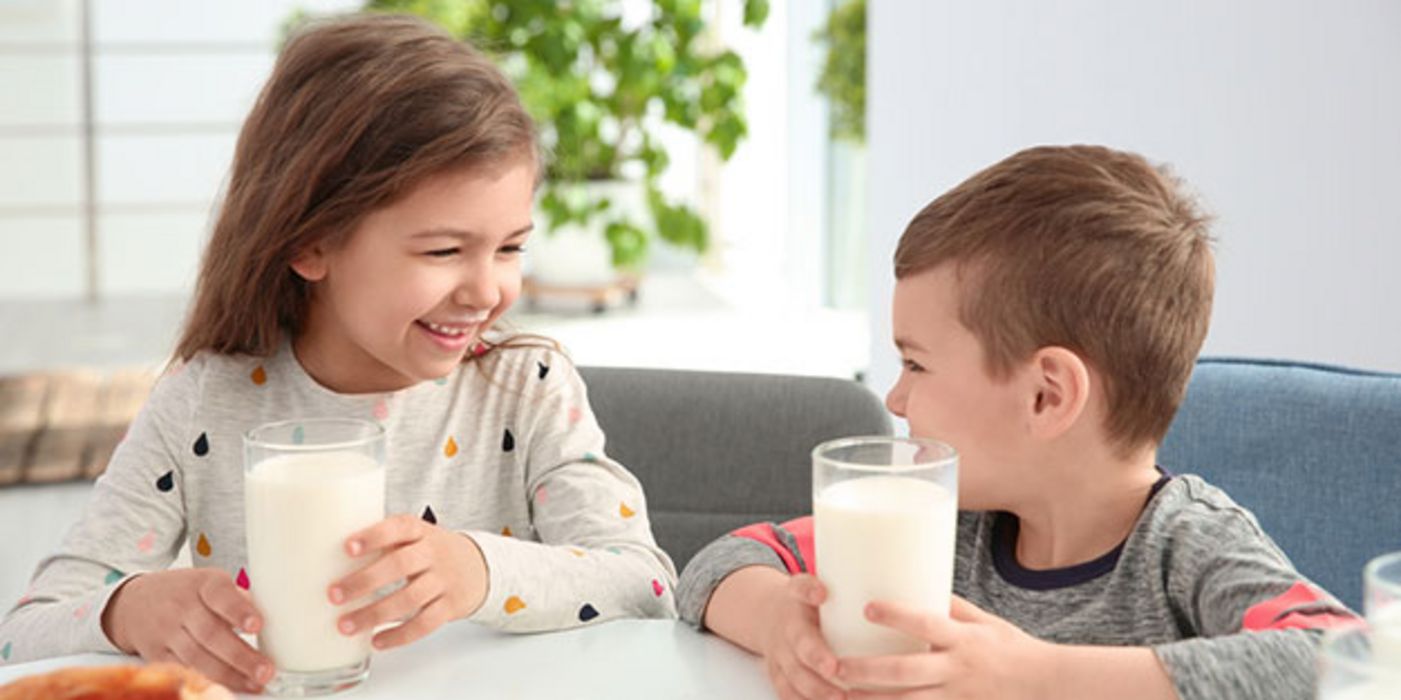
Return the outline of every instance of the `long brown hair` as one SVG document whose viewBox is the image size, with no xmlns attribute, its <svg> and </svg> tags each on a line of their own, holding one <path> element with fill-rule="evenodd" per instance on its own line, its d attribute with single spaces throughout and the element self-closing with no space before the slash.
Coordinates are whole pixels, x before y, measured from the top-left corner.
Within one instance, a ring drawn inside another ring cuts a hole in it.
<svg viewBox="0 0 1401 700">
<path fill-rule="evenodd" d="M 391 203 L 428 178 L 456 168 L 497 168 L 527 158 L 540 159 L 534 125 L 510 83 L 486 57 L 427 22 L 409 16 L 363 14 L 309 23 L 288 40 L 240 133 L 226 193 L 206 249 L 194 301 L 175 351 L 176 360 L 188 360 L 197 353 L 272 355 L 285 334 L 296 334 L 307 316 L 309 285 L 289 267 L 299 253 L 319 243 L 336 245 L 370 212 Z"/>
<path fill-rule="evenodd" d="M 986 365 L 994 377 L 1003 376 L 1043 346 L 1062 346 L 1078 354 L 1101 376 L 1105 389 L 1108 437 L 1126 453 L 1163 438 L 1182 399 L 1209 325 L 1214 287 L 1214 265 L 1206 216 L 1176 177 L 1138 155 L 1094 146 L 1045 147 L 1025 149 L 978 173 L 931 202 L 908 224 L 895 253 L 895 276 L 900 279 L 948 261 L 959 273 L 959 321 L 981 341 Z"/>
</svg>

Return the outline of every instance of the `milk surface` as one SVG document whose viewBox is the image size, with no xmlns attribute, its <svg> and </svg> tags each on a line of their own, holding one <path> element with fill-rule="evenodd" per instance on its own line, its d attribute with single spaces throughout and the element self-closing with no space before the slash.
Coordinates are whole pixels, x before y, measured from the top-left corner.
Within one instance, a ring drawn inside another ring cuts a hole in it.
<svg viewBox="0 0 1401 700">
<path fill-rule="evenodd" d="M 384 518 L 385 469 L 374 460 L 355 451 L 277 455 L 256 464 L 246 475 L 245 488 L 250 591 L 265 620 L 258 645 L 282 671 L 311 672 L 340 668 L 363 661 L 370 653 L 370 632 L 346 637 L 335 628 L 338 616 L 359 607 L 356 603 L 333 606 L 326 597 L 329 584 L 369 562 L 355 560 L 344 553 L 344 539 Z"/>
<path fill-rule="evenodd" d="M 897 601 L 947 616 L 950 605 L 956 523 L 956 497 L 948 489 L 925 480 L 898 476 L 874 476 L 847 480 L 827 486 L 815 496 L 815 541 L 818 575 L 828 589 L 828 598 L 819 610 L 821 627 L 830 648 L 840 657 L 908 653 L 927 650 L 927 643 L 865 620 L 864 607 L 874 600 Z"/>
</svg>

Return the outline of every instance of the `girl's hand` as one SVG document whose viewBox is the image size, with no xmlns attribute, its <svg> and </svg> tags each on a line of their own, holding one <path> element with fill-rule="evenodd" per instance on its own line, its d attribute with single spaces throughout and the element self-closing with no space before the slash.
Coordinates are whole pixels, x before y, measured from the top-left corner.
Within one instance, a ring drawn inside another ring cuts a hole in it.
<svg viewBox="0 0 1401 700">
<path fill-rule="evenodd" d="M 915 654 L 843 659 L 839 665 L 838 678 L 846 684 L 900 689 L 888 691 L 852 691 L 850 698 L 1042 698 L 1051 689 L 1042 682 L 1042 675 L 1048 668 L 1055 646 L 1032 637 L 1010 623 L 954 596 L 949 618 L 895 603 L 873 602 L 866 609 L 867 619 L 931 643 L 932 652 Z"/>
<path fill-rule="evenodd" d="M 762 640 L 761 649 L 770 681 L 781 700 L 837 700 L 846 696 L 836 684 L 837 659 L 826 644 L 819 627 L 818 606 L 825 600 L 826 592 L 820 581 L 810 575 L 794 575 L 769 603 L 770 616 L 765 626 L 768 631 Z"/>
<path fill-rule="evenodd" d="M 420 639 L 448 621 L 468 616 L 478 609 L 486 597 L 488 582 L 485 560 L 475 542 L 469 536 L 445 530 L 411 515 L 391 516 L 371 527 L 353 535 L 346 542 L 346 552 L 353 557 L 362 557 L 371 563 L 331 585 L 327 593 L 331 602 L 338 605 L 366 598 L 382 587 L 406 580 L 405 586 L 381 599 L 342 616 L 338 623 L 341 633 L 349 635 L 387 623 L 404 622 L 398 626 L 375 635 L 373 645 L 379 649 L 398 647 Z"/>
<path fill-rule="evenodd" d="M 236 634 L 235 629 L 252 634 L 261 628 L 262 618 L 247 593 L 237 587 L 227 573 L 216 569 L 199 568 L 162 571 L 143 574 L 127 581 L 111 597 L 102 615 L 102 628 L 113 644 L 126 653 L 135 653 L 147 661 L 179 663 L 193 668 L 219 684 L 256 694 L 273 677 L 275 670 L 270 660 L 248 645 Z"/>
</svg>

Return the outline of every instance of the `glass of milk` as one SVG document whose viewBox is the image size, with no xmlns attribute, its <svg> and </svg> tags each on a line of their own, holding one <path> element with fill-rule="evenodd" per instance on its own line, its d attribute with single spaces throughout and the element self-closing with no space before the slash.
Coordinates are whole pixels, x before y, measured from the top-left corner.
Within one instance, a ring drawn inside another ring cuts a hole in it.
<svg viewBox="0 0 1401 700">
<path fill-rule="evenodd" d="M 894 601 L 947 616 L 950 606 L 957 509 L 958 454 L 951 446 L 934 441 L 883 436 L 845 438 L 820 444 L 813 452 L 813 471 L 816 571 L 829 593 L 819 610 L 820 626 L 830 648 L 839 657 L 897 654 L 928 650 L 928 643 L 866 620 L 864 606 L 873 601 Z"/>
<path fill-rule="evenodd" d="M 367 679 L 370 653 L 370 631 L 350 637 L 339 633 L 336 625 L 339 615 L 360 606 L 354 601 L 339 607 L 328 601 L 329 584 L 366 564 L 345 554 L 344 541 L 355 532 L 379 522 L 385 515 L 385 433 L 376 423 L 352 419 L 310 419 L 272 423 L 250 430 L 244 437 L 244 491 L 250 592 L 265 621 L 257 645 L 277 666 L 277 677 L 266 687 L 269 694 L 299 696 L 322 695 L 355 686 Z"/>
<path fill-rule="evenodd" d="M 1372 649 L 1375 660 L 1401 673 L 1401 550 L 1373 558 L 1364 569 L 1364 612 L 1372 631 Z M 1397 697 L 1401 697 L 1401 688 L 1397 688 Z"/>
<path fill-rule="evenodd" d="M 1318 656 L 1319 676 L 1318 697 L 1322 700 L 1394 700 L 1401 697 L 1401 667 L 1383 656 L 1376 631 L 1358 627 L 1329 633 L 1322 642 Z"/>
</svg>

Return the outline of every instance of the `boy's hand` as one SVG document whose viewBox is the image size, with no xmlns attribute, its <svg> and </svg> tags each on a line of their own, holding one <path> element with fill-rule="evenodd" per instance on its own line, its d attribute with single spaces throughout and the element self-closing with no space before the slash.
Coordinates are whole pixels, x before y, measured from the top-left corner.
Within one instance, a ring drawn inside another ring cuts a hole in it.
<svg viewBox="0 0 1401 700">
<path fill-rule="evenodd" d="M 769 678 L 781 700 L 837 700 L 846 696 L 836 683 L 837 660 L 820 632 L 817 607 L 826 599 L 825 587 L 815 578 L 807 575 L 793 575 L 768 603 L 770 612 L 761 646 Z"/>
<path fill-rule="evenodd" d="M 353 557 L 365 557 L 369 564 L 331 585 L 327 593 L 331 602 L 338 605 L 366 598 L 380 588 L 401 581 L 408 581 L 406 585 L 381 599 L 342 616 L 338 623 L 341 633 L 349 635 L 387 623 L 404 622 L 395 628 L 378 633 L 373 640 L 375 648 L 384 649 L 404 645 L 422 638 L 446 622 L 468 616 L 478 609 L 486 597 L 488 582 L 485 560 L 475 542 L 469 536 L 445 530 L 410 514 L 390 517 L 348 538 L 345 550 Z"/>
<path fill-rule="evenodd" d="M 866 609 L 867 619 L 931 643 L 932 651 L 916 654 L 842 659 L 837 676 L 842 683 L 855 686 L 899 688 L 887 691 L 851 691 L 850 698 L 1045 698 L 1049 689 L 1039 677 L 1054 649 L 1054 645 L 1031 637 L 1014 625 L 955 596 L 949 618 L 888 601 L 871 603 Z"/>
<path fill-rule="evenodd" d="M 208 568 L 170 570 L 147 573 L 128 580 L 111 597 L 102 615 L 102 628 L 113 644 L 126 653 L 134 653 L 148 661 L 176 662 L 193 668 L 219 684 L 256 694 L 273 677 L 275 670 L 271 661 L 243 641 L 234 630 L 255 634 L 262 626 L 262 618 L 247 593 L 237 587 L 225 571 Z"/>
</svg>

